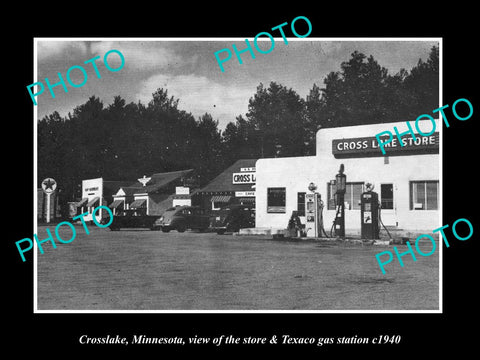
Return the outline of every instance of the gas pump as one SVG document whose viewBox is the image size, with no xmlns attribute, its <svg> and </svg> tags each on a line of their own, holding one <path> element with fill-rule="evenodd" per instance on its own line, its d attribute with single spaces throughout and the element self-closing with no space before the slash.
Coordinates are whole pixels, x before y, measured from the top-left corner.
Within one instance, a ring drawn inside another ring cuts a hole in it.
<svg viewBox="0 0 480 360">
<path fill-rule="evenodd" d="M 317 230 L 318 225 L 317 204 L 317 194 L 313 193 L 314 194 L 305 194 L 305 204 L 306 210 L 305 208 L 306 223 L 305 230 L 308 237 L 318 237 Z"/>
<path fill-rule="evenodd" d="M 323 236 L 328 237 L 324 229 L 323 224 L 323 203 L 321 199 L 321 195 L 316 192 L 317 187 L 313 182 L 309 184 L 308 189 L 312 192 L 305 194 L 305 212 L 306 222 L 305 229 L 307 237 L 321 237 Z"/>
<path fill-rule="evenodd" d="M 345 218 L 344 197 L 346 190 L 346 176 L 344 173 L 344 164 L 341 164 L 340 167 L 339 172 L 336 176 L 335 183 L 336 209 L 336 215 L 334 221 L 333 226 L 335 230 L 335 236 L 342 238 L 345 238 Z"/>
<path fill-rule="evenodd" d="M 317 193 L 314 193 L 317 187 L 313 182 L 309 184 L 308 189 L 312 192 L 305 194 L 305 211 L 306 223 L 305 230 L 308 237 L 318 237 L 318 216 L 317 211 L 318 207 L 317 202 Z"/>
<path fill-rule="evenodd" d="M 378 194 L 372 191 L 374 185 L 367 183 L 365 192 L 361 194 L 361 235 L 362 239 L 380 239 L 379 234 L 379 209 Z"/>
</svg>

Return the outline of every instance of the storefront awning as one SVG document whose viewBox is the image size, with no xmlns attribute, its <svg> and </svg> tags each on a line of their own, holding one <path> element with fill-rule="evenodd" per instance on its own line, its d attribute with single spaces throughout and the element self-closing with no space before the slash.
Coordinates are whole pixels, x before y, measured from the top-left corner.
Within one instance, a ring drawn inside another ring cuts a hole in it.
<svg viewBox="0 0 480 360">
<path fill-rule="evenodd" d="M 94 198 L 88 202 L 86 206 L 88 207 L 92 207 L 96 205 L 95 204 L 99 201 L 99 197 L 96 197 Z"/>
<path fill-rule="evenodd" d="M 144 199 L 137 199 L 131 203 L 129 207 L 132 209 L 145 208 L 146 206 L 146 200 Z"/>
<path fill-rule="evenodd" d="M 88 198 L 81 198 L 83 199 L 78 202 L 74 204 L 76 205 L 74 206 L 78 207 L 76 208 L 84 206 L 88 201 Z"/>
<path fill-rule="evenodd" d="M 123 202 L 124 204 L 123 200 L 114 200 L 109 206 L 109 208 L 113 208 L 117 209 L 121 204 L 123 208 Z"/>
<path fill-rule="evenodd" d="M 230 201 L 231 197 L 232 196 L 222 195 L 216 195 L 218 196 L 213 196 L 212 195 L 211 202 L 219 202 L 228 203 Z"/>
</svg>

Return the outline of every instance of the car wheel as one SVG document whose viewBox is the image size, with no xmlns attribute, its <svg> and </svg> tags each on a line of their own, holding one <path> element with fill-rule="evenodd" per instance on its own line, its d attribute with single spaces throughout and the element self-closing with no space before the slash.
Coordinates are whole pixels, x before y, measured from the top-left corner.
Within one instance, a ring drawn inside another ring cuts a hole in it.
<svg viewBox="0 0 480 360">
<path fill-rule="evenodd" d="M 171 230 L 168 228 L 163 227 L 161 228 L 162 232 L 167 233 Z"/>
<path fill-rule="evenodd" d="M 217 230 L 217 234 L 220 235 L 226 234 L 225 233 L 226 230 L 224 229 L 220 229 L 222 230 Z"/>
<path fill-rule="evenodd" d="M 186 229 L 185 225 L 181 225 L 177 227 L 177 232 L 179 232 L 181 233 L 185 232 Z"/>
</svg>

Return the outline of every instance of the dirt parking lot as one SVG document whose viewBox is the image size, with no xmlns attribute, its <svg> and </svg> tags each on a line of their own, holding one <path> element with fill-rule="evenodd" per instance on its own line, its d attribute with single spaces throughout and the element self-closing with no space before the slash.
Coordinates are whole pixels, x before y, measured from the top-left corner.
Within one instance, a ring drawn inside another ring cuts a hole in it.
<svg viewBox="0 0 480 360">
<path fill-rule="evenodd" d="M 439 306 L 439 262 L 438 251 L 430 257 L 418 257 L 416 263 L 408 256 L 404 256 L 405 267 L 401 267 L 396 260 L 386 266 L 386 275 L 382 274 L 375 258 L 375 254 L 386 249 L 381 247 L 312 242 L 298 242 L 262 239 L 253 237 L 190 232 L 183 233 L 140 230 L 125 230 L 114 232 L 92 226 L 87 236 L 79 225 L 76 239 L 71 244 L 60 244 L 55 250 L 45 243 L 45 254 L 38 253 L 38 294 L 37 298 L 38 310 L 437 310 Z M 45 238 L 45 227 L 40 226 L 37 233 L 40 239 Z M 63 237 L 70 238 L 71 232 Z"/>
</svg>

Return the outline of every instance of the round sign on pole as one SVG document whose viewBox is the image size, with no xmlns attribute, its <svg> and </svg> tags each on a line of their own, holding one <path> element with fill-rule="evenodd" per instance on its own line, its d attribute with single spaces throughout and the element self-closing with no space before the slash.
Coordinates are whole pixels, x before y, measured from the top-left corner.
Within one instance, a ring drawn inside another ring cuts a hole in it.
<svg viewBox="0 0 480 360">
<path fill-rule="evenodd" d="M 51 202 L 50 201 L 51 194 L 55 191 L 57 185 L 56 181 L 52 178 L 47 178 L 42 181 L 41 185 L 43 190 L 46 195 L 47 200 L 46 213 L 46 223 L 50 223 Z"/>
<path fill-rule="evenodd" d="M 47 178 L 43 180 L 41 184 L 43 191 L 47 194 L 54 192 L 57 186 L 57 185 L 56 181 L 52 178 Z"/>
</svg>

